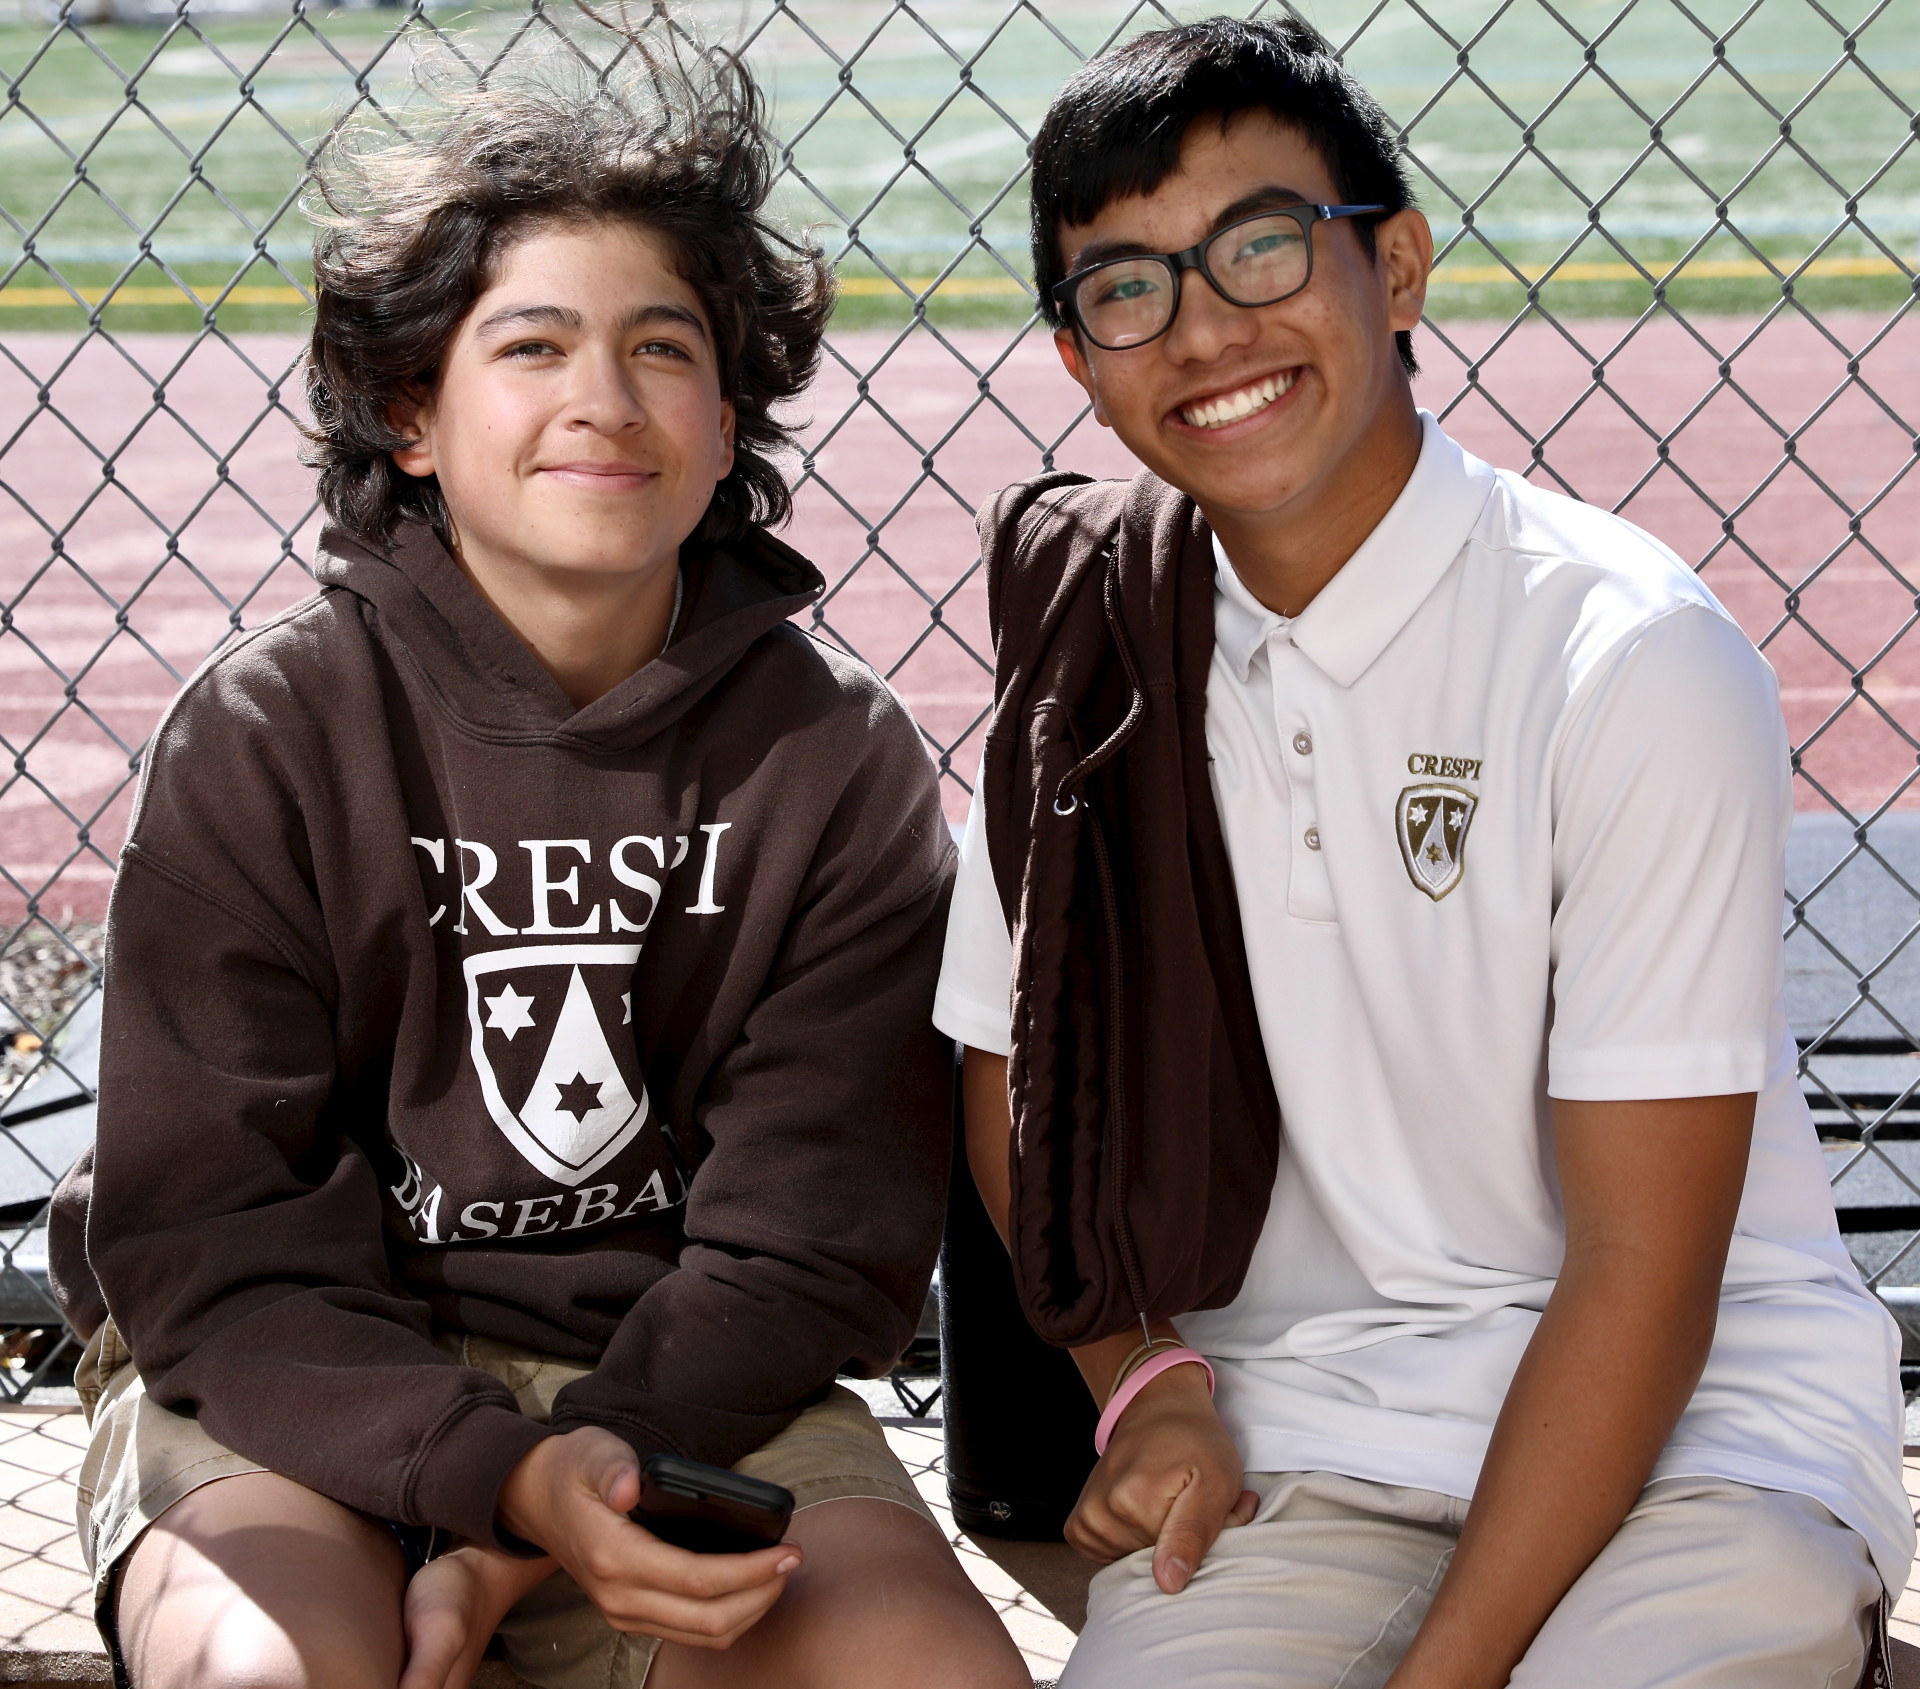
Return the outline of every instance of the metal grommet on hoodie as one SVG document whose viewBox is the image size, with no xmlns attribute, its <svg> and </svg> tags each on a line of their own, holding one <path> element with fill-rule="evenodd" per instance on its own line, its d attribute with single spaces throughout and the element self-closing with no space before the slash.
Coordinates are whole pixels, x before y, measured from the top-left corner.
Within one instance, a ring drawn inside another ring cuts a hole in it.
<svg viewBox="0 0 1920 1689">
<path fill-rule="evenodd" d="M 1079 809 L 1079 800 L 1077 795 L 1069 793 L 1056 796 L 1052 805 L 1053 811 L 1057 816 L 1066 817 L 1073 815 Z"/>
</svg>

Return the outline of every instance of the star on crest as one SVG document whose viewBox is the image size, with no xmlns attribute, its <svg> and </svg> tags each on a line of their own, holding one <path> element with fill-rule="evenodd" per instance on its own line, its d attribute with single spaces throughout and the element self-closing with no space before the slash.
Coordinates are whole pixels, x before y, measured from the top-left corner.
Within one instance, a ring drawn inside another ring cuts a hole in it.
<svg viewBox="0 0 1920 1689">
<path fill-rule="evenodd" d="M 531 995 L 521 996 L 509 982 L 497 996 L 484 999 L 489 1011 L 486 1027 L 499 1030 L 511 1042 L 519 1030 L 531 1028 L 535 1023 L 529 1009 L 535 999 Z"/>
<path fill-rule="evenodd" d="M 582 1073 L 577 1071 L 572 1081 L 555 1084 L 559 1094 L 558 1109 L 574 1116 L 577 1121 L 584 1121 L 587 1115 L 600 1107 L 601 1082 L 587 1080 Z"/>
</svg>

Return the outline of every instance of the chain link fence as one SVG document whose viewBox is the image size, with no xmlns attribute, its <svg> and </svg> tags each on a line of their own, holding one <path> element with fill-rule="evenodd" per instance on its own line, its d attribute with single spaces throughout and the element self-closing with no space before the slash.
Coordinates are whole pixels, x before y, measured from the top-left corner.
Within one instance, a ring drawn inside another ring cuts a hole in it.
<svg viewBox="0 0 1920 1689">
<path fill-rule="evenodd" d="M 1634 518 L 1690 559 L 1780 670 L 1800 792 L 1785 914 L 1790 1012 L 1849 1244 L 1886 1300 L 1920 1323 L 1920 761 L 1920 495 L 1920 333 L 1912 310 L 1920 223 L 1920 42 L 1893 0 L 1299 0 L 1393 115 L 1441 251 L 1420 351 L 1422 400 L 1479 455 Z M 101 922 L 146 737 L 180 680 L 224 639 L 304 595 L 317 524 L 309 476 L 295 462 L 308 237 L 297 203 L 314 146 L 361 107 L 404 116 L 412 54 L 424 45 L 482 77 L 535 49 L 607 57 L 609 39 L 572 8 L 531 0 L 469 11 L 231 0 L 0 0 L 0 812 L 0 1393 L 17 1397 L 73 1360 L 44 1280 L 45 1197 L 92 1130 Z M 1025 245 L 1025 147 L 1055 87 L 1081 59 L 1128 34 L 1212 9 L 1093 0 L 743 0 L 686 7 L 686 24 L 742 47 L 770 90 L 783 163 L 778 204 L 835 256 L 844 289 L 799 461 L 793 536 L 830 580 L 812 622 L 885 673 L 919 719 L 960 817 L 990 696 L 990 658 L 971 510 L 995 486 L 1054 465 L 1129 473 L 1036 332 Z"/>
</svg>

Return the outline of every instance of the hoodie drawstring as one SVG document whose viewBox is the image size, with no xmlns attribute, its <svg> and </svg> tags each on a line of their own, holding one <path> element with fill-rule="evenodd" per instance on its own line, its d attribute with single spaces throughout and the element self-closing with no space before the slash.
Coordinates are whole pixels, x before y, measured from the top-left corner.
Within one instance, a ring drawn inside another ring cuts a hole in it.
<svg viewBox="0 0 1920 1689">
<path fill-rule="evenodd" d="M 1054 805 L 1056 815 L 1069 816 L 1083 800 L 1071 791 L 1118 753 L 1136 731 L 1147 707 L 1138 662 L 1125 630 L 1119 609 L 1117 551 L 1110 547 L 1103 594 L 1104 610 L 1130 686 L 1130 706 L 1124 719 L 1100 745 L 1066 772 L 1057 787 Z"/>
</svg>

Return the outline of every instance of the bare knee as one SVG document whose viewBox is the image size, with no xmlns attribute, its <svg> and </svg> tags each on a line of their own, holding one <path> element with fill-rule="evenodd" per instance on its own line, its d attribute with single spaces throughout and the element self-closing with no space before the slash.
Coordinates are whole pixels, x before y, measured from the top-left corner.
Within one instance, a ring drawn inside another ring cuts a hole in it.
<svg viewBox="0 0 1920 1689">
<path fill-rule="evenodd" d="M 807 1557 L 778 1605 L 727 1654 L 700 1656 L 691 1649 L 664 1648 L 654 1671 L 661 1689 L 802 1689 L 893 1689 L 904 1681 L 920 1689 L 1031 1689 L 1032 1679 L 1002 1622 L 965 1574 L 946 1539 L 921 1516 L 883 1500 L 850 1500 L 822 1504 L 796 1515 L 793 1530 Z"/>
<path fill-rule="evenodd" d="M 1001 1620 L 984 1597 L 960 1573 L 958 1585 L 922 1583 L 889 1591 L 886 1599 L 854 1610 L 840 1640 L 845 1652 L 830 1680 L 837 1689 L 891 1689 L 905 1681 L 920 1689 L 1031 1689 L 1033 1679 Z M 849 1660 L 859 1662 L 849 1673 Z"/>
<path fill-rule="evenodd" d="M 115 1595 L 115 1626 L 135 1689 L 376 1689 L 396 1683 L 403 1656 L 400 1605 L 406 1574 L 397 1546 L 382 1526 L 278 1476 L 261 1473 L 219 1480 L 191 1493 L 146 1531 L 122 1565 Z"/>
<path fill-rule="evenodd" d="M 327 1689 L 345 1689 L 394 1684 L 397 1675 L 352 1633 L 323 1636 L 297 1624 L 287 1625 L 242 1601 L 221 1609 L 175 1610 L 162 1625 L 143 1634 L 141 1647 L 125 1649 L 131 1679 L 137 1689 Z"/>
</svg>

